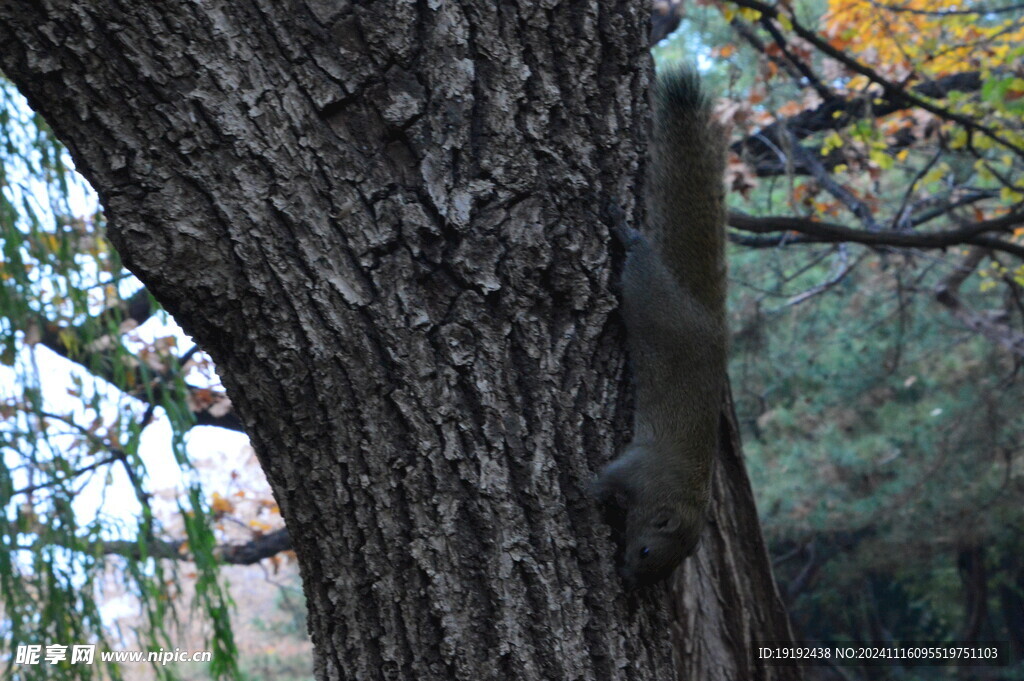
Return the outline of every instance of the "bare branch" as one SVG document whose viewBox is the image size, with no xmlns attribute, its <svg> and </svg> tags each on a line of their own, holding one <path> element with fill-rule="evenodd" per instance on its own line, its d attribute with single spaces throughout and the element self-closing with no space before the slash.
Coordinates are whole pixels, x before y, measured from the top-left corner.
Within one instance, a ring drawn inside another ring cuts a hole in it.
<svg viewBox="0 0 1024 681">
<path fill-rule="evenodd" d="M 734 18 L 731 23 L 732 28 L 757 51 L 770 61 L 776 64 L 779 68 L 787 73 L 791 79 L 799 85 L 803 76 L 799 70 L 787 59 L 769 53 L 766 46 L 750 24 L 738 18 Z"/>
<path fill-rule="evenodd" d="M 681 0 L 655 0 L 652 4 L 652 10 L 651 27 L 649 37 L 649 45 L 655 45 L 674 31 L 678 26 L 683 15 L 683 6 Z"/>
<path fill-rule="evenodd" d="M 764 26 L 787 59 L 824 101 L 828 102 L 837 98 L 836 94 L 822 82 L 805 62 L 792 52 L 784 34 L 778 28 L 775 23 L 765 18 L 760 23 Z"/>
<path fill-rule="evenodd" d="M 844 245 L 840 245 L 839 264 L 834 273 L 829 279 L 815 286 L 808 290 L 789 298 L 782 307 L 788 307 L 797 305 L 832 288 L 843 280 L 849 273 L 855 269 L 861 258 L 856 259 L 854 262 L 850 263 Z"/>
<path fill-rule="evenodd" d="M 973 204 L 986 199 L 998 197 L 999 193 L 995 191 L 986 190 L 969 193 L 953 201 L 927 210 L 914 216 L 909 222 L 910 227 L 916 227 L 948 214 L 958 208 Z"/>
<path fill-rule="evenodd" d="M 111 540 L 77 544 L 56 538 L 42 537 L 34 545 L 18 545 L 20 550 L 35 551 L 39 542 L 51 539 L 60 543 L 68 548 L 103 555 L 117 555 L 136 560 L 140 560 L 147 557 L 152 558 L 186 561 L 191 561 L 190 553 L 182 550 L 185 545 L 184 540 L 150 540 L 143 546 L 136 540 Z M 214 550 L 224 564 L 249 565 L 293 548 L 287 528 L 283 528 L 257 537 L 243 544 L 227 544 L 219 546 Z M 11 524 L 10 534 L 16 534 L 24 531 Z"/>
<path fill-rule="evenodd" d="M 881 227 L 875 219 L 873 214 L 869 207 L 836 181 L 820 161 L 818 157 L 800 145 L 794 137 L 791 146 L 794 151 L 795 160 L 801 161 L 822 187 L 836 198 L 854 214 L 869 231 L 881 231 Z"/>
<path fill-rule="evenodd" d="M 67 342 L 68 337 L 84 339 L 86 324 L 69 328 L 61 328 L 54 324 L 46 324 L 41 334 L 40 343 L 57 354 L 79 364 L 104 379 L 123 388 L 124 381 L 118 381 L 118 375 L 126 372 L 122 357 L 112 350 L 83 351 L 70 347 Z M 119 325 L 130 319 L 139 324 L 144 322 L 156 311 L 148 291 L 140 289 L 121 306 L 108 308 L 87 323 L 98 328 Z M 192 412 L 197 425 L 210 425 L 243 432 L 242 424 L 233 410 L 223 413 L 217 408 L 223 400 L 195 399 L 191 403 L 209 405 Z M 144 386 L 148 384 L 152 387 L 152 394 L 148 396 L 145 390 L 128 391 L 138 399 L 159 403 L 167 389 L 165 380 L 154 380 L 154 372 L 145 372 L 140 365 L 129 373 L 133 376 L 128 383 L 134 386 Z M 207 389 L 185 384 L 186 389 L 193 397 L 201 391 L 204 395 L 210 393 Z M 177 361 L 181 366 L 195 352 L 194 348 Z"/>
<path fill-rule="evenodd" d="M 1019 210 L 1000 217 L 969 224 L 957 229 L 938 232 L 916 233 L 884 231 L 878 232 L 859 230 L 835 223 L 820 222 L 805 218 L 780 216 L 770 217 L 754 217 L 737 212 L 729 212 L 728 224 L 736 229 L 757 234 L 770 234 L 776 232 L 797 232 L 799 236 L 783 235 L 777 238 L 776 244 L 766 240 L 741 241 L 729 236 L 734 242 L 755 247 L 767 247 L 789 243 L 858 243 L 874 247 L 943 248 L 966 244 L 983 246 L 1008 253 L 1024 260 L 1024 246 L 999 240 L 987 234 L 991 232 L 1007 232 L 1024 223 L 1024 210 Z"/>
<path fill-rule="evenodd" d="M 898 209 L 894 215 L 891 223 L 890 228 L 894 230 L 902 230 L 910 227 L 910 216 L 908 210 L 909 203 L 917 184 L 928 172 L 941 157 L 945 150 L 940 147 L 932 156 L 928 161 L 915 175 L 913 179 L 909 182 L 902 198 Z"/>
<path fill-rule="evenodd" d="M 292 548 L 290 537 L 287 528 L 282 529 L 257 537 L 244 544 L 228 544 L 219 546 L 215 550 L 221 561 L 227 564 L 249 565 Z M 183 560 L 190 560 L 189 554 L 181 551 L 184 541 L 157 540 L 149 542 L 146 548 L 149 556 L 166 559 Z M 141 558 L 138 541 L 107 541 L 100 543 L 101 552 L 105 555 L 120 555 L 137 559 Z"/>
<path fill-rule="evenodd" d="M 1001 322 L 998 317 L 973 310 L 965 306 L 958 296 L 959 289 L 968 276 L 973 273 L 987 254 L 987 250 L 983 248 L 972 248 L 955 272 L 940 284 L 935 291 L 935 297 L 938 302 L 951 311 L 954 317 L 971 330 L 984 336 L 1016 356 L 1024 359 L 1024 334 Z"/>
</svg>

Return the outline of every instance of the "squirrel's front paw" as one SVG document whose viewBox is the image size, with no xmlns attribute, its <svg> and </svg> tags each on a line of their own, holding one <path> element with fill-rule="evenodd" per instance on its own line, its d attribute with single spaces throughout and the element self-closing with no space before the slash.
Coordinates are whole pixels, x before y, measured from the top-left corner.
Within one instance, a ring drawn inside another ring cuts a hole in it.
<svg viewBox="0 0 1024 681">
<path fill-rule="evenodd" d="M 627 252 L 631 250 L 638 244 L 643 242 L 644 238 L 641 232 L 630 226 L 623 221 L 614 224 L 611 229 L 612 234 L 624 248 Z"/>
</svg>

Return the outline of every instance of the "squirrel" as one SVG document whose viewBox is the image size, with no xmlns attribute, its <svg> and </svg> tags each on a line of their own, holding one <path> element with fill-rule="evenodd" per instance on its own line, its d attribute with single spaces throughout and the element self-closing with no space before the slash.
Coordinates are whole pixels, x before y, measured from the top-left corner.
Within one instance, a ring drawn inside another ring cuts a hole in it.
<svg viewBox="0 0 1024 681">
<path fill-rule="evenodd" d="M 726 384 L 726 347 L 724 231 L 725 215 L 723 179 L 725 143 L 723 130 L 711 120 L 711 108 L 695 71 L 680 68 L 659 77 L 654 90 L 654 120 L 648 212 L 651 229 L 649 238 L 624 225 L 612 230 L 628 250 L 621 280 L 622 307 L 635 381 L 634 436 L 622 453 L 605 467 L 592 488 L 601 503 L 615 503 L 625 514 L 625 547 L 620 573 L 629 586 L 651 583 L 667 577 L 696 548 L 709 506 L 711 474 L 718 449 L 720 412 Z"/>
</svg>

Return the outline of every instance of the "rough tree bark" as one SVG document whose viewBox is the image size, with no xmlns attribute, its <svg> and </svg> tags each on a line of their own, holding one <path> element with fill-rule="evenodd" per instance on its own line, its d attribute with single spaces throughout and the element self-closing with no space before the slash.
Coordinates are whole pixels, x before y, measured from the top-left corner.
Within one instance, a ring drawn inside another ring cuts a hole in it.
<svg viewBox="0 0 1024 681">
<path fill-rule="evenodd" d="M 140 3 L 127 0 L 0 2 L 0 65 L 51 124 L 103 200 L 112 239 L 126 264 L 214 358 L 280 503 L 302 568 L 318 679 L 664 679 L 672 677 L 671 618 L 663 589 L 624 596 L 614 570 L 609 532 L 584 491 L 595 472 L 627 437 L 628 395 L 623 339 L 610 280 L 618 250 L 608 248 L 609 206 L 640 223 L 650 61 L 646 53 L 647 4 L 617 0 L 561 2 L 274 2 L 259 0 Z M 750 665 L 751 639 L 787 637 L 737 450 L 718 474 L 715 524 L 683 578 L 676 631 L 684 633 L 683 668 L 694 678 L 792 678 L 792 672 Z"/>
</svg>

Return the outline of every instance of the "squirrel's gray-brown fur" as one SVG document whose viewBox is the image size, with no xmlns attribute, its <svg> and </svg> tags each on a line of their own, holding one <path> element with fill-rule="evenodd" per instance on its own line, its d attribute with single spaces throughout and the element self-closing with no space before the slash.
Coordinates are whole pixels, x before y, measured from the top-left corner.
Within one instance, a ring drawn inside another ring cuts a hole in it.
<svg viewBox="0 0 1024 681">
<path fill-rule="evenodd" d="M 635 232 L 624 239 L 629 250 L 622 276 L 622 306 L 635 382 L 634 438 L 618 457 L 604 468 L 594 487 L 601 500 L 617 499 L 626 513 L 622 574 L 629 583 L 653 582 L 669 575 L 696 547 L 708 508 L 711 474 L 718 447 L 718 426 L 725 385 L 726 348 L 724 234 L 724 135 L 710 117 L 710 106 L 693 71 L 677 70 L 660 77 L 656 86 L 649 203 L 650 239 Z"/>
</svg>

